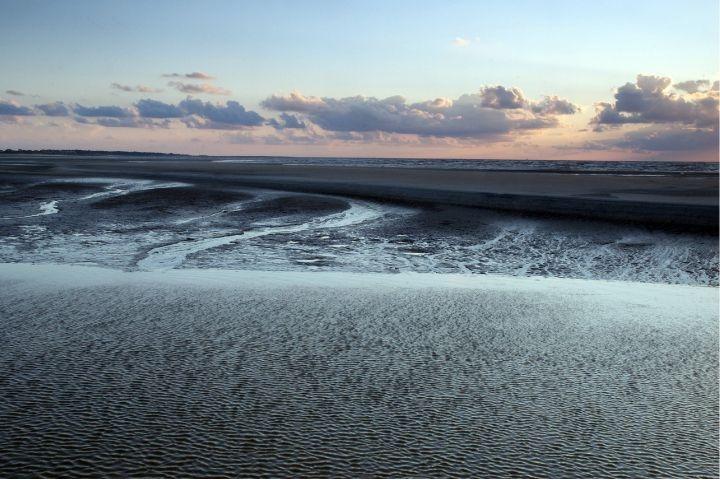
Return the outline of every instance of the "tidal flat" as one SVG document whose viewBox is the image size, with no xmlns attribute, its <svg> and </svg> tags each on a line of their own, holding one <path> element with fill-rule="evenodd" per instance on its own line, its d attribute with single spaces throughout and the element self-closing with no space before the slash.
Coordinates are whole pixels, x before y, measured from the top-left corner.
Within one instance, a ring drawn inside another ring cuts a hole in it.
<svg viewBox="0 0 720 480">
<path fill-rule="evenodd" d="M 718 473 L 718 321 L 716 288 L 609 281 L 428 274 L 362 274 L 331 272 L 277 272 L 179 269 L 163 272 L 130 272 L 81 266 L 4 264 L 0 266 L 1 353 L 0 414 L 3 435 L 2 476 L 231 477 L 715 477 Z"/>
</svg>

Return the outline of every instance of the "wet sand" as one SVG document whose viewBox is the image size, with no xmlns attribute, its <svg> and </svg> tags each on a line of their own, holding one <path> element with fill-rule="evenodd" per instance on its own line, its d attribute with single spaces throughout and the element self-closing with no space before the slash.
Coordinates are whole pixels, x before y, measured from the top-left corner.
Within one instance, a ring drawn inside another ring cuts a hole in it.
<svg viewBox="0 0 720 480">
<path fill-rule="evenodd" d="M 36 165 L 0 165 L 0 173 L 15 175 L 44 173 L 55 176 L 102 175 L 126 176 L 129 168 L 134 177 L 182 180 L 249 187 L 271 188 L 301 192 L 345 195 L 384 200 L 470 206 L 537 214 L 547 214 L 659 225 L 675 228 L 695 228 L 716 231 L 718 227 L 718 179 L 716 175 L 631 175 L 512 171 L 486 171 L 335 166 L 224 163 L 205 160 L 145 161 L 92 157 L 80 159 L 35 159 Z M 38 170 L 44 164 L 45 170 Z"/>
<path fill-rule="evenodd" d="M 405 202 L 387 201 L 382 185 L 369 188 L 366 181 L 389 182 L 367 167 L 351 169 L 361 175 L 349 187 L 351 194 L 302 193 L 294 190 L 334 191 L 329 181 L 317 186 L 309 180 L 292 184 L 275 176 L 267 180 L 267 165 L 243 165 L 194 160 L 133 163 L 120 159 L 94 158 L 79 160 L 53 159 L 42 176 L 28 171 L 0 176 L 0 262 L 49 262 L 94 264 L 123 269 L 214 268 L 265 270 L 335 270 L 388 273 L 405 271 L 480 274 L 536 275 L 688 284 L 717 285 L 717 232 L 710 227 L 690 227 L 682 223 L 665 224 L 666 228 L 623 221 L 587 220 L 599 211 L 590 207 L 580 215 L 529 214 L 447 204 L 442 190 L 422 190 L 441 201 L 422 201 L 407 188 L 397 188 Z M 402 169 L 410 177 L 432 175 L 461 180 L 459 172 L 415 167 Z M 696 173 L 654 179 L 680 178 L 702 183 L 711 177 Z M 319 178 L 338 170 L 335 166 L 313 167 L 313 175 Z M 599 176 L 551 173 L 549 178 L 594 179 Z M 518 195 L 517 208 L 542 207 Z M 619 177 L 620 181 L 646 182 L 648 177 Z M 270 188 L 252 188 L 245 185 L 257 183 L 263 177 Z M 522 172 L 485 172 L 489 175 L 527 175 Z M 353 194 L 361 186 L 370 190 L 363 195 Z M 1 162 L 0 168 L 26 168 Z M 210 174 L 217 165 L 224 174 Z M 272 169 L 285 171 L 286 166 L 274 165 Z M 399 177 L 398 168 L 386 170 Z"/>
<path fill-rule="evenodd" d="M 0 278 L 0 476 L 266 477 L 718 477 L 718 289 L 700 285 L 717 285 L 717 177 L 705 174 L 625 175 L 222 163 L 193 159 L 143 161 L 104 157 L 26 159 L 30 165 L 0 163 L 0 259 Z M 101 264 L 111 268 L 30 263 Z M 589 279 L 541 278 L 529 275 L 567 276 Z"/>
<path fill-rule="evenodd" d="M 717 288 L 580 280 L 424 274 L 372 274 L 187 270 L 160 273 L 49 265 L 1 264 L 0 269 L 0 338 L 0 429 L 5 447 L 0 459 L 0 476 L 247 477 L 718 477 Z"/>
</svg>

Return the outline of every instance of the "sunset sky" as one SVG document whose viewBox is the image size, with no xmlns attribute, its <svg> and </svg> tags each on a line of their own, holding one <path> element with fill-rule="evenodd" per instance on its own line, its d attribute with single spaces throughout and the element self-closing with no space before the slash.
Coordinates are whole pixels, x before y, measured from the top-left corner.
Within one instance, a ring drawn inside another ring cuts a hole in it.
<svg viewBox="0 0 720 480">
<path fill-rule="evenodd" d="M 0 148 L 75 148 L 239 155 L 356 156 L 490 158 L 718 160 L 718 1 L 449 1 L 306 2 L 288 1 L 63 1 L 0 0 Z"/>
</svg>

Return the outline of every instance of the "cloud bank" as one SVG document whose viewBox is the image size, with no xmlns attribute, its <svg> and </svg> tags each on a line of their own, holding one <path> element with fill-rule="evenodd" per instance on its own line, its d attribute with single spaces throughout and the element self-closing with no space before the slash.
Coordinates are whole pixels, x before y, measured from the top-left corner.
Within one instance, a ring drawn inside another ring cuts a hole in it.
<svg viewBox="0 0 720 480">
<path fill-rule="evenodd" d="M 314 124 L 329 132 L 378 132 L 424 136 L 479 138 L 506 134 L 519 131 L 549 128 L 559 125 L 557 116 L 576 113 L 580 109 L 569 101 L 550 96 L 538 102 L 527 100 L 519 89 L 498 86 L 482 88 L 479 93 L 463 95 L 454 100 L 442 98 L 409 104 L 403 96 L 393 96 L 382 99 L 360 96 L 339 98 L 305 96 L 296 92 L 286 95 L 272 95 L 260 103 L 264 108 L 279 112 L 301 114 Z"/>
<path fill-rule="evenodd" d="M 551 144 L 553 136 L 587 130 L 577 129 L 561 131 L 562 119 L 578 114 L 581 110 L 577 104 L 555 95 L 529 99 L 517 86 L 489 85 L 453 99 L 440 97 L 414 103 L 399 95 L 382 98 L 360 95 L 349 97 L 315 97 L 297 92 L 271 95 L 260 102 L 263 109 L 275 113 L 266 115 L 247 109 L 237 101 L 211 102 L 189 96 L 175 103 L 145 97 L 129 105 L 89 105 L 63 101 L 24 106 L 17 101 L 0 99 L 0 123 L 30 126 L 32 117 L 58 117 L 67 120 L 44 123 L 56 127 L 74 123 L 112 128 L 136 128 L 191 129 L 223 131 L 219 139 L 233 143 L 279 145 L 401 145 L 423 145 L 446 148 L 473 147 L 494 144 L 496 149 L 530 147 L 526 139 L 534 133 L 555 129 L 546 135 L 535 136 L 533 142 L 555 150 L 626 152 L 631 151 L 650 155 L 659 152 L 701 152 L 700 158 L 712 158 L 711 151 L 718 151 L 718 111 L 720 94 L 717 81 L 702 79 L 673 82 L 668 76 L 638 75 L 634 82 L 625 83 L 615 90 L 612 101 L 596 103 L 590 126 L 596 133 L 586 132 L 581 142 L 574 144 Z M 171 77 L 196 80 L 192 82 L 171 81 L 169 85 L 183 92 L 228 95 L 229 91 L 205 82 L 211 76 L 198 72 L 186 74 L 166 74 Z M 147 92 L 153 88 L 112 83 L 112 88 L 126 92 Z M 5 92 L 19 97 L 20 91 Z"/>
<path fill-rule="evenodd" d="M 616 90 L 614 103 L 606 103 L 602 102 L 597 104 L 597 114 L 591 122 L 599 126 L 633 124 L 677 123 L 702 127 L 717 125 L 718 121 L 718 89 L 702 91 L 698 90 L 698 81 L 692 82 L 682 82 L 683 88 L 693 90 L 694 95 L 686 96 L 679 95 L 668 89 L 672 82 L 670 78 L 666 77 L 638 75 L 635 83 L 627 83 Z"/>
<path fill-rule="evenodd" d="M 34 107 L 45 115 L 55 117 L 60 117 L 69 116 L 71 112 L 70 108 L 62 102 L 55 102 L 51 103 L 37 105 Z"/>
<path fill-rule="evenodd" d="M 141 99 L 129 108 L 111 105 L 107 106 L 88 106 L 58 102 L 36 105 L 32 108 L 19 105 L 17 102 L 0 100 L 0 115 L 6 122 L 17 116 L 73 117 L 74 121 L 81 124 L 109 127 L 140 128 L 170 128 L 172 120 L 177 119 L 190 128 L 229 130 L 260 126 L 266 124 L 267 120 L 256 112 L 247 110 L 237 102 L 228 100 L 225 104 L 206 102 L 189 97 L 176 105 L 152 99 Z M 300 128 L 291 118 L 280 118 L 283 128 Z"/>
<path fill-rule="evenodd" d="M 27 116 L 34 115 L 34 111 L 30 108 L 20 105 L 16 102 L 12 101 L 8 101 L 0 99 L 0 115 L 15 116 Z"/>
<path fill-rule="evenodd" d="M 670 89 L 672 82 L 671 78 L 649 75 L 638 75 L 634 83 L 627 83 L 616 90 L 614 103 L 603 102 L 596 104 L 596 115 L 591 121 L 597 132 L 625 125 L 643 125 L 643 129 L 627 132 L 619 139 L 605 140 L 601 143 L 606 146 L 647 152 L 709 150 L 718 148 L 718 113 L 720 94 L 717 81 L 711 85 L 709 80 L 692 80 L 675 83 L 674 88 L 683 93 L 679 93 Z"/>
<path fill-rule="evenodd" d="M 116 106 L 108 106 L 86 107 L 76 103 L 73 107 L 74 113 L 82 117 L 105 117 L 116 118 L 133 117 L 133 112 L 129 109 Z"/>
</svg>

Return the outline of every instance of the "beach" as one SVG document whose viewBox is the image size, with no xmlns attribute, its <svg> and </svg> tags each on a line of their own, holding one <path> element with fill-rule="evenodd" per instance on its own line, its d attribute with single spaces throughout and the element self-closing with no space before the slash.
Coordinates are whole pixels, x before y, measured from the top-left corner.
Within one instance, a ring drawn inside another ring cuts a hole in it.
<svg viewBox="0 0 720 480">
<path fill-rule="evenodd" d="M 547 477 L 713 477 L 718 474 L 717 419 L 718 292 L 716 288 L 562 279 L 426 274 L 360 274 L 329 272 L 260 272 L 186 269 L 161 272 L 126 272 L 82 266 L 3 264 L 0 269 L 3 350 L 0 419 L 8 448 L 0 463 L 2 476 L 164 476 L 343 477 L 347 476 L 466 477 L 542 476 Z"/>
<path fill-rule="evenodd" d="M 701 164 L 590 164 L 505 162 L 432 164 L 407 160 L 382 161 L 309 159 L 199 159 L 194 157 L 10 156 L 0 158 L 0 262 L 84 264 L 127 270 L 190 268 L 278 271 L 319 271 L 451 273 L 562 277 L 692 285 L 717 285 L 718 248 L 717 243 L 717 173 Z"/>
<path fill-rule="evenodd" d="M 504 169 L 433 168 L 411 161 L 381 166 L 345 159 L 342 165 L 243 162 L 233 159 L 30 156 L 0 161 L 0 373 L 0 422 L 7 446 L 0 457 L 0 476 L 36 477 L 716 477 L 718 473 L 718 269 L 716 177 L 704 165 L 551 165 L 534 171 L 517 162 Z"/>
<path fill-rule="evenodd" d="M 0 478 L 720 478 L 720 96 L 717 0 L 693 0 L 692 5 L 652 1 L 306 2 L 282 0 L 190 2 L 0 0 L 0 209 Z"/>
<path fill-rule="evenodd" d="M 522 213 L 559 215 L 664 226 L 672 228 L 696 228 L 711 232 L 718 229 L 718 190 L 717 173 L 694 174 L 660 173 L 645 174 L 640 170 L 625 172 L 555 170 L 545 171 L 519 170 L 512 171 L 427 168 L 408 168 L 341 165 L 342 166 L 303 164 L 288 158 L 287 163 L 250 163 L 193 159 L 150 161 L 98 157 L 64 158 L 59 161 L 41 157 L 18 157 L 29 164 L 4 165 L 1 170 L 14 175 L 23 174 L 62 176 L 96 175 L 123 176 L 130 171 L 136 176 L 157 179 L 191 179 L 196 182 L 211 182 L 214 186 L 225 185 L 282 189 L 301 192 L 330 194 L 414 203 L 445 204 L 497 209 Z"/>
</svg>

